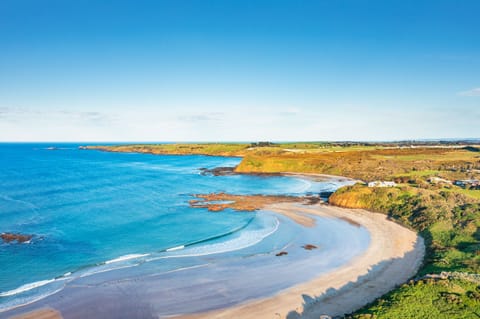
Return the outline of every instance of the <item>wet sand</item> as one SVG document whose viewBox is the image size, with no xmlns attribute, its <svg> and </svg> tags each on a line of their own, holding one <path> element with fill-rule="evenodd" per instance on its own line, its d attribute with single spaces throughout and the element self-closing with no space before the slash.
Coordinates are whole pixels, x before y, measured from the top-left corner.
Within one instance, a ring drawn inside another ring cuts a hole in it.
<svg viewBox="0 0 480 319">
<path fill-rule="evenodd" d="M 393 289 L 415 275 L 423 260 L 425 249 L 423 239 L 414 232 L 388 220 L 385 215 L 361 210 L 344 209 L 325 205 L 304 206 L 292 203 L 280 203 L 268 206 L 268 210 L 274 211 L 298 220 L 302 219 L 310 214 L 326 217 L 346 219 L 367 228 L 371 235 L 371 244 L 366 252 L 338 269 L 322 275 L 310 281 L 285 290 L 273 297 L 258 300 L 233 307 L 201 314 L 181 316 L 182 319 L 217 318 L 285 318 L 292 319 L 296 318 L 317 319 L 322 315 L 338 316 L 352 312 Z"/>
<path fill-rule="evenodd" d="M 287 272 L 278 272 L 274 265 L 264 265 L 261 258 L 244 259 L 241 264 L 226 264 L 217 268 L 207 264 L 191 271 L 181 272 L 180 280 L 172 281 L 169 274 L 153 275 L 149 277 L 136 277 L 130 273 L 128 278 L 122 276 L 122 271 L 107 273 L 103 275 L 83 278 L 68 286 L 63 291 L 35 304 L 16 309 L 6 317 L 17 315 L 16 319 L 42 318 L 47 319 L 72 318 L 152 318 L 175 317 L 184 319 L 209 318 L 317 318 L 324 314 L 333 316 L 349 313 L 372 301 L 412 277 L 420 266 L 424 255 L 423 239 L 411 231 L 387 219 L 385 215 L 366 211 L 338 208 L 323 204 L 307 205 L 291 202 L 271 204 L 264 209 L 286 217 L 316 233 L 315 222 L 317 217 L 341 219 L 356 227 L 363 226 L 370 234 L 370 244 L 364 252 L 337 268 L 295 285 L 284 285 L 286 276 L 302 274 L 306 262 L 311 266 L 322 260 L 297 260 L 295 256 L 274 257 L 273 261 L 284 262 L 291 269 Z M 267 283 L 273 293 L 255 289 L 253 294 L 248 283 L 260 281 Z M 206 312 L 193 314 L 175 315 L 190 312 L 194 309 L 203 307 Z M 248 270 L 253 276 L 231 276 Z M 126 279 L 114 280 L 108 276 L 116 276 Z M 37 312 L 31 312 L 40 306 L 44 307 Z M 171 313 L 163 313 L 166 306 Z M 59 311 L 54 311 L 45 307 L 53 307 Z"/>
<path fill-rule="evenodd" d="M 63 319 L 63 318 L 59 312 L 51 308 L 44 308 L 42 309 L 41 309 L 30 312 L 16 316 L 10 318 L 12 319 Z"/>
</svg>

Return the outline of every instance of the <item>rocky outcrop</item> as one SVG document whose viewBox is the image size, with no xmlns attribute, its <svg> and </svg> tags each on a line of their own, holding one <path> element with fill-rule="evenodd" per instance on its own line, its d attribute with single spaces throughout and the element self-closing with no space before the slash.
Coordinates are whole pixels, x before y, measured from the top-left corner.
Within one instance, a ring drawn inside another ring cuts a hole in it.
<svg viewBox="0 0 480 319">
<path fill-rule="evenodd" d="M 20 243 L 25 243 L 31 240 L 33 236 L 31 235 L 20 234 L 8 233 L 2 233 L 1 235 L 0 233 L 0 238 L 6 243 L 15 243 L 13 242 Z"/>
<path fill-rule="evenodd" d="M 211 194 L 199 194 L 193 195 L 199 199 L 197 200 L 190 200 L 189 203 L 192 208 L 207 208 L 209 211 L 218 212 L 228 208 L 238 211 L 253 211 L 261 209 L 268 205 L 283 202 L 295 202 L 309 204 L 312 200 L 311 198 L 290 196 L 248 195 L 237 195 L 222 193 L 213 193 Z"/>
<path fill-rule="evenodd" d="M 200 171 L 202 175 L 224 176 L 235 175 L 236 173 L 234 172 L 235 168 L 236 167 L 215 167 L 217 168 L 210 169 L 204 168 L 200 168 Z"/>
</svg>

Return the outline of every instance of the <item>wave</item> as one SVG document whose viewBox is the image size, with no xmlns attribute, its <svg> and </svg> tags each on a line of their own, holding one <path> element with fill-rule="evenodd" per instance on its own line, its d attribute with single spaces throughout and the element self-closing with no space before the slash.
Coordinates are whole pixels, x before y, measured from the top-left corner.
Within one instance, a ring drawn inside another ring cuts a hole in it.
<svg viewBox="0 0 480 319">
<path fill-rule="evenodd" d="M 217 235 L 191 242 L 187 243 L 182 246 L 187 247 L 200 244 L 205 243 L 222 238 L 228 236 L 232 235 L 248 227 L 252 223 L 255 218 L 255 216 L 253 216 L 243 225 L 236 228 L 227 232 Z"/>
<path fill-rule="evenodd" d="M 0 304 L 0 313 L 7 311 L 36 302 L 54 294 L 55 294 L 60 291 L 63 290 L 63 286 L 60 288 L 46 292 L 42 294 L 39 294 L 32 296 L 24 298 L 16 299 L 10 301 L 2 304 Z"/>
<path fill-rule="evenodd" d="M 242 249 L 252 246 L 260 242 L 267 237 L 271 235 L 277 231 L 279 226 L 279 222 L 276 218 L 276 223 L 272 229 L 257 231 L 251 231 L 242 233 L 238 238 L 233 239 L 229 241 L 212 244 L 190 249 L 187 255 L 182 255 L 186 257 L 191 256 L 201 256 L 213 254 L 224 253 Z"/>
<path fill-rule="evenodd" d="M 104 262 L 104 264 L 108 264 L 125 261 L 139 258 L 148 256 L 151 254 L 130 254 L 122 256 L 121 256 L 117 258 Z"/>
<path fill-rule="evenodd" d="M 55 279 L 52 279 L 48 280 L 44 280 L 26 284 L 12 290 L 0 293 L 0 297 L 5 297 L 10 296 L 24 292 L 43 286 L 55 281 Z"/>
<path fill-rule="evenodd" d="M 245 224 L 230 231 L 221 234 L 190 242 L 182 244 L 162 250 L 157 253 L 171 252 L 181 250 L 194 245 L 197 245 L 220 239 L 229 236 L 238 232 L 248 227 L 255 218 L 256 217 L 251 217 Z M 129 254 L 118 257 L 104 262 L 99 264 L 99 266 L 106 265 L 128 261 L 132 261 L 137 259 L 141 259 L 152 255 L 151 253 L 146 253 L 144 254 Z M 119 269 L 117 268 L 113 268 L 109 269 L 102 269 L 98 272 L 88 273 L 91 274 L 112 270 Z M 134 264 L 130 266 L 135 266 Z"/>
<path fill-rule="evenodd" d="M 236 233 L 248 227 L 255 218 L 254 216 L 243 225 L 225 233 L 224 233 L 199 240 L 182 244 L 161 250 L 154 253 L 134 254 L 127 254 L 98 264 L 92 267 L 89 267 L 85 270 L 74 273 L 76 277 L 85 277 L 110 271 L 133 267 L 138 266 L 143 263 L 164 258 L 164 256 L 158 257 L 159 254 L 172 253 L 196 245 L 220 239 Z M 144 258 L 146 257 L 153 257 L 151 258 Z"/>
<path fill-rule="evenodd" d="M 313 184 L 312 182 L 306 179 L 302 178 L 293 178 L 296 180 L 302 183 L 302 185 L 300 185 L 291 193 L 305 193 L 309 191 L 312 188 Z"/>
<path fill-rule="evenodd" d="M 166 249 L 166 252 L 174 251 L 183 249 L 186 247 L 183 245 L 179 245 L 181 246 L 178 246 L 171 248 Z"/>
<path fill-rule="evenodd" d="M 125 265 L 117 265 L 113 267 L 107 267 L 109 268 L 101 267 L 107 265 L 104 263 L 92 268 L 90 268 L 86 271 L 76 274 L 75 279 L 77 278 L 81 278 L 99 274 L 102 273 L 111 271 L 134 267 L 140 265 L 140 263 L 137 263 Z"/>
<path fill-rule="evenodd" d="M 241 249 L 254 245 L 258 243 L 275 232 L 279 227 L 280 221 L 275 217 L 273 225 L 266 225 L 265 220 L 272 220 L 270 219 L 262 219 L 263 223 L 260 227 L 260 229 L 243 231 L 246 228 L 251 225 L 255 217 L 252 217 L 243 225 L 227 232 L 217 235 L 165 249 L 154 253 L 134 254 L 127 254 L 74 272 L 68 272 L 61 276 L 54 279 L 43 280 L 26 284 L 14 289 L 0 293 L 0 297 L 6 298 L 6 302 L 0 303 L 0 313 L 26 304 L 35 302 L 58 292 L 62 290 L 67 282 L 80 278 L 114 270 L 138 266 L 143 263 L 162 259 L 187 257 L 223 253 Z M 237 237 L 224 241 L 218 241 L 221 239 L 230 236 L 234 236 L 239 233 Z M 184 267 L 171 270 L 167 272 L 180 271 Z M 14 295 L 16 299 L 7 300 Z M 203 266 L 201 265 L 194 265 L 193 268 Z M 42 291 L 32 291 L 40 288 Z M 54 284 L 61 282 L 61 286 Z M 17 299 L 17 295 L 21 295 Z"/>
<path fill-rule="evenodd" d="M 147 259 L 147 261 L 151 261 L 172 258 L 192 257 L 223 253 L 229 252 L 246 248 L 255 245 L 278 230 L 280 223 L 277 217 L 275 219 L 275 223 L 272 227 L 249 231 L 242 232 L 239 236 L 230 240 L 204 245 L 190 247 L 179 252 L 180 254 L 173 253 L 165 256 L 157 256 Z"/>
<path fill-rule="evenodd" d="M 61 291 L 65 287 L 65 282 L 72 279 L 68 273 L 60 277 L 52 279 L 38 281 L 26 284 L 14 289 L 4 292 L 0 292 L 0 300 L 5 299 L 5 302 L 0 303 L 0 313 L 6 311 L 28 304 L 35 302 Z M 24 297 L 17 298 L 17 295 L 21 295 Z"/>
</svg>

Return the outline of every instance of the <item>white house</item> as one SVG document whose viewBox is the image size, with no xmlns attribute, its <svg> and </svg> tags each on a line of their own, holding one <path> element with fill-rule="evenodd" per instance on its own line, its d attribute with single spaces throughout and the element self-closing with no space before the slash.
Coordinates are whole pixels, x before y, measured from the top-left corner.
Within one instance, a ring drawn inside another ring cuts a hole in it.
<svg viewBox="0 0 480 319">
<path fill-rule="evenodd" d="M 452 182 L 448 180 L 434 176 L 432 178 L 431 176 L 428 180 L 430 183 L 435 184 L 441 183 L 448 184 L 452 184 Z"/>
<path fill-rule="evenodd" d="M 368 183 L 368 187 L 395 187 L 396 185 L 396 183 L 392 181 L 373 181 Z"/>
</svg>

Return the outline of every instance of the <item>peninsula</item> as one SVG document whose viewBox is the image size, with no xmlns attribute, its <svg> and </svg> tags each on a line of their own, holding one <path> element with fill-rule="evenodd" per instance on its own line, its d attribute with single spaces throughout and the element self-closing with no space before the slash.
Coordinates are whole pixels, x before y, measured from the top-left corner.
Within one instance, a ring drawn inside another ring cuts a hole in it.
<svg viewBox="0 0 480 319">
<path fill-rule="evenodd" d="M 480 314 L 480 292 L 478 288 L 480 264 L 479 226 L 480 222 L 480 146 L 467 142 L 334 143 L 280 143 L 224 144 L 216 143 L 194 144 L 88 146 L 81 148 L 114 152 L 132 152 L 154 154 L 174 154 L 178 155 L 195 154 L 218 156 L 242 156 L 242 161 L 233 171 L 239 174 L 276 174 L 289 173 L 334 175 L 357 179 L 357 184 L 338 189 L 329 199 L 330 205 L 356 210 L 342 211 L 344 217 L 353 219 L 365 213 L 356 209 L 363 209 L 382 214 L 387 218 L 416 232 L 425 240 L 426 254 L 422 264 L 413 280 L 405 282 L 408 278 L 389 278 L 397 284 L 405 283 L 394 290 L 395 284 L 381 293 L 391 292 L 374 301 L 365 299 L 363 303 L 351 303 L 349 318 L 396 318 L 404 316 L 415 318 L 428 313 L 436 318 L 465 317 L 473 313 Z M 267 309 L 281 308 L 283 297 L 278 297 Z M 224 314 L 238 314 L 242 306 Z M 339 208 L 329 207 L 328 211 L 339 212 Z M 222 318 L 222 312 L 208 315 Z M 264 309 L 265 304 L 261 302 L 257 306 Z M 310 307 L 309 313 L 319 314 Z M 313 208 L 303 208 L 311 213 Z M 289 211 L 283 206 L 282 211 Z M 296 205 L 292 203 L 280 205 Z M 298 317 L 302 317 L 300 309 Z"/>
</svg>

